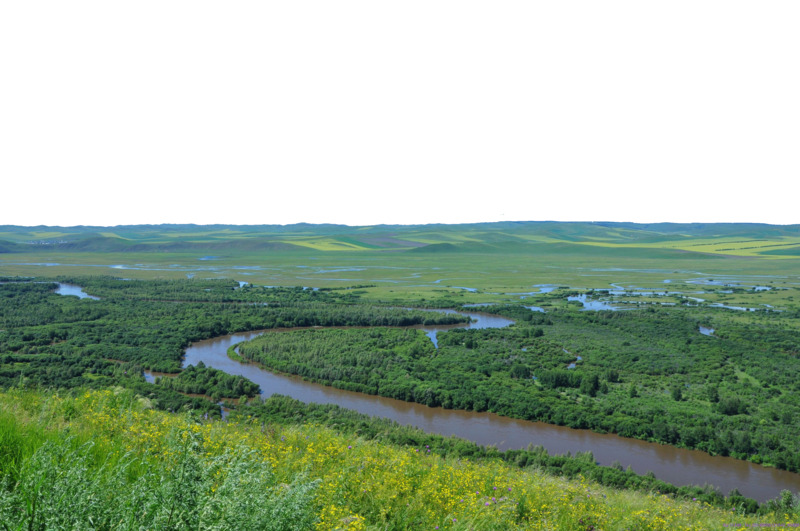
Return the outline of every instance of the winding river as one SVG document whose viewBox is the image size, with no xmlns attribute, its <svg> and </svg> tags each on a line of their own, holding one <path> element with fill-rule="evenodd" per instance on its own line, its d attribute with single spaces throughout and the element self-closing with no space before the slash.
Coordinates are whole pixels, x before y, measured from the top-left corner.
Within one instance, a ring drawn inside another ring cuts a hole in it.
<svg viewBox="0 0 800 531">
<path fill-rule="evenodd" d="M 718 487 L 724 495 L 736 487 L 744 495 L 762 502 L 777 497 L 782 489 L 800 492 L 800 475 L 726 457 L 712 456 L 700 451 L 682 449 L 606 434 L 502 417 L 495 414 L 427 407 L 423 405 L 338 389 L 304 381 L 297 377 L 274 374 L 255 365 L 236 362 L 227 357 L 227 349 L 233 345 L 268 332 L 257 331 L 223 336 L 194 343 L 187 349 L 183 366 L 196 365 L 201 361 L 206 365 L 236 375 L 241 375 L 260 385 L 264 396 L 283 394 L 305 402 L 337 405 L 373 416 L 389 418 L 401 424 L 416 426 L 426 431 L 448 436 L 453 435 L 484 445 L 493 445 L 500 449 L 526 448 L 530 445 L 541 445 L 552 454 L 559 454 L 591 451 L 600 464 L 609 466 L 616 461 L 642 475 L 650 470 L 660 479 L 678 485 L 694 484 L 699 485 L 709 484 Z M 477 313 L 468 313 L 475 321 L 466 326 L 476 328 L 503 327 L 512 323 L 508 319 Z M 435 331 L 454 327 L 423 327 L 435 343 Z"/>
</svg>

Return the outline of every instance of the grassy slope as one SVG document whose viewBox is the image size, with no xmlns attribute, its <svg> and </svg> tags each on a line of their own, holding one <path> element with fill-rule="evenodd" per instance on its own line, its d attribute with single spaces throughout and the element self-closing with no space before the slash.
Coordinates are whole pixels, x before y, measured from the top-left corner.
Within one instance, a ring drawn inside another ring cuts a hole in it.
<svg viewBox="0 0 800 531">
<path fill-rule="evenodd" d="M 256 525 L 290 529 L 436 529 L 723 529 L 725 525 L 797 522 L 800 515 L 779 513 L 750 518 L 695 502 L 679 502 L 666 497 L 608 489 L 584 480 L 570 481 L 541 474 L 534 469 L 520 470 L 498 463 L 447 459 L 428 453 L 425 448 L 403 448 L 366 441 L 316 426 L 287 427 L 246 422 L 210 422 L 148 409 L 146 403 L 125 392 L 103 391 L 86 392 L 76 398 L 47 393 L 14 390 L 0 393 L 0 467 L 9 481 L 0 492 L 0 517 L 7 525 L 37 528 L 106 526 L 114 530 L 133 523 L 147 527 L 194 528 L 201 517 L 204 524 L 226 529 Z"/>
<path fill-rule="evenodd" d="M 224 242 L 234 247 L 246 240 L 264 240 L 274 243 L 294 244 L 323 251 L 415 248 L 419 244 L 513 243 L 536 242 L 563 242 L 691 250 L 747 256 L 758 255 L 761 250 L 800 244 L 800 226 L 776 226 L 753 224 L 657 224 L 530 222 L 502 222 L 455 225 L 395 226 L 353 227 L 338 225 L 236 226 L 211 226 L 177 225 L 110 227 L 29 227 L 0 226 L 0 240 L 23 243 L 36 242 L 53 249 L 76 247 L 97 251 L 117 250 L 140 243 L 153 245 L 152 251 L 189 244 L 208 244 Z"/>
</svg>

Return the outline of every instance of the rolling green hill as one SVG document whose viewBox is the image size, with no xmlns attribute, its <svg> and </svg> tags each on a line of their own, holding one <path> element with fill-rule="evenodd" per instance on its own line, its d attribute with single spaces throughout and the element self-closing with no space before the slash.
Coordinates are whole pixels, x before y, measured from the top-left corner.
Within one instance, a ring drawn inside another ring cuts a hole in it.
<svg viewBox="0 0 800 531">
<path fill-rule="evenodd" d="M 22 250 L 17 245 L 34 247 L 39 251 L 68 252 L 180 252 L 210 250 L 251 251 L 263 250 L 298 251 L 310 249 L 318 251 L 402 251 L 434 246 L 431 250 L 452 251 L 454 246 L 470 252 L 479 252 L 493 249 L 474 246 L 481 244 L 489 245 L 524 246 L 528 243 L 569 243 L 612 247 L 616 246 L 677 249 L 689 252 L 751 256 L 779 257 L 788 255 L 775 251 L 782 246 L 796 246 L 800 244 L 800 225 L 778 226 L 759 224 L 672 224 L 668 223 L 644 224 L 605 222 L 535 222 L 531 221 L 444 225 L 384 225 L 360 227 L 300 224 L 291 225 L 235 226 L 158 225 L 103 227 L 30 227 L 0 226 L 0 239 L 10 242 L 0 247 L 6 252 Z"/>
</svg>

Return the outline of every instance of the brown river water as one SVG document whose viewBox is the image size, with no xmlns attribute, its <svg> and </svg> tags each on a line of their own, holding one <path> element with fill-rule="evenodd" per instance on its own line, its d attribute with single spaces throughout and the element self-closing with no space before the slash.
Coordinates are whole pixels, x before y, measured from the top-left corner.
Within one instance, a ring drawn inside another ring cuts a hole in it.
<svg viewBox="0 0 800 531">
<path fill-rule="evenodd" d="M 297 377 L 274 374 L 255 365 L 235 362 L 226 355 L 230 346 L 253 338 L 266 332 L 259 331 L 223 336 L 194 343 L 186 351 L 184 366 L 196 365 L 201 361 L 206 365 L 234 375 L 241 375 L 260 385 L 264 396 L 281 394 L 306 402 L 337 405 L 372 416 L 389 418 L 403 425 L 413 425 L 426 431 L 448 436 L 452 435 L 503 450 L 525 448 L 529 445 L 542 445 L 551 455 L 591 451 L 599 464 L 610 465 L 616 461 L 640 474 L 651 471 L 660 479 L 676 485 L 713 485 L 726 494 L 736 487 L 744 495 L 762 502 L 777 497 L 782 489 L 800 492 L 800 475 L 726 457 L 712 456 L 700 451 L 681 449 L 675 447 L 542 423 L 506 418 L 495 414 L 427 407 L 423 405 L 338 389 L 304 381 Z M 507 326 L 512 321 L 494 316 L 469 313 L 479 320 L 469 326 L 478 328 Z M 432 328 L 425 328 L 434 341 Z M 442 331 L 449 327 L 437 327 Z"/>
</svg>

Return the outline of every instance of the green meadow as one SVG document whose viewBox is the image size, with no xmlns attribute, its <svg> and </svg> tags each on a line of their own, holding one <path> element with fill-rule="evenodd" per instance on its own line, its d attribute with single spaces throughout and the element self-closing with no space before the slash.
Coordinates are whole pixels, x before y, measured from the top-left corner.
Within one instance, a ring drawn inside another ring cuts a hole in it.
<svg viewBox="0 0 800 531">
<path fill-rule="evenodd" d="M 131 279 L 228 278 L 259 285 L 347 288 L 358 285 L 373 300 L 410 300 L 449 298 L 462 303 L 508 302 L 538 291 L 541 284 L 578 290 L 627 288 L 690 293 L 704 290 L 707 301 L 733 305 L 787 305 L 800 277 L 800 227 L 747 224 L 705 224 L 701 225 L 604 223 L 511 222 L 490 224 L 352 227 L 337 225 L 243 226 L 154 226 L 51 228 L 0 227 L 0 268 L 5 276 L 108 275 Z M 731 294 L 720 293 L 726 283 L 739 288 L 757 286 L 783 289 Z"/>
</svg>

